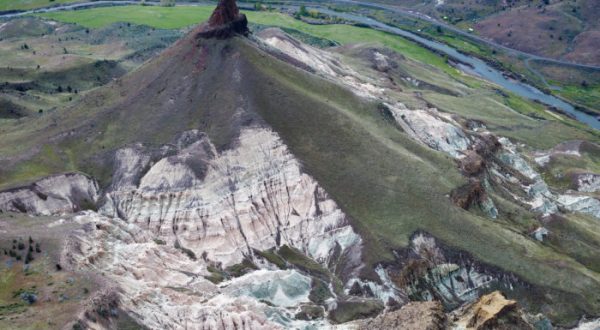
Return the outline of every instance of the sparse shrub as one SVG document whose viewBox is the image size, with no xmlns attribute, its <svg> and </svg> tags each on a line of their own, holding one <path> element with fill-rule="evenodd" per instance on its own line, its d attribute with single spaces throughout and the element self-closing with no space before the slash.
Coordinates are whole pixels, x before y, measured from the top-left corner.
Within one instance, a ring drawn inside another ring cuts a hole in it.
<svg viewBox="0 0 600 330">
<path fill-rule="evenodd" d="M 25 261 L 23 261 L 27 264 L 34 260 L 33 256 L 31 251 L 28 251 L 27 256 L 26 254 Z"/>
<path fill-rule="evenodd" d="M 32 304 L 36 302 L 37 300 L 37 295 L 34 293 L 25 291 L 20 294 L 20 298 L 24 301 L 28 303 L 28 304 Z"/>
<path fill-rule="evenodd" d="M 39 242 L 35 244 L 35 250 L 37 253 L 41 253 L 41 250 Z"/>
<path fill-rule="evenodd" d="M 25 248 L 25 244 L 23 242 L 19 242 L 17 246 L 18 250 L 24 250 Z"/>
<path fill-rule="evenodd" d="M 34 242 L 31 236 L 30 235 L 28 239 L 30 244 Z"/>
<path fill-rule="evenodd" d="M 180 245 L 179 241 L 176 241 L 174 246 L 175 248 L 180 250 L 188 256 L 191 260 L 196 261 L 197 259 L 195 253 L 191 250 Z"/>
</svg>

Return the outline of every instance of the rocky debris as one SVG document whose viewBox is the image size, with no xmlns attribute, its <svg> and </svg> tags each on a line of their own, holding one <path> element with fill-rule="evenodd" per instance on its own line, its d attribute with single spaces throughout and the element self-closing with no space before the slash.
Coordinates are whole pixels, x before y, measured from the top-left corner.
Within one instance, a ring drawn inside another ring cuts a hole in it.
<svg viewBox="0 0 600 330">
<path fill-rule="evenodd" d="M 368 298 L 375 297 L 385 303 L 385 305 L 389 307 L 400 303 L 404 303 L 408 301 L 405 293 L 396 286 L 390 278 L 386 270 L 380 265 L 375 268 L 375 272 L 379 278 L 378 282 L 357 278 L 353 278 L 347 281 L 344 292 L 349 295 L 359 296 Z"/>
<path fill-rule="evenodd" d="M 203 25 L 198 33 L 198 36 L 204 38 L 212 38 L 223 39 L 231 37 L 237 34 L 244 35 L 248 35 L 249 31 L 247 26 L 248 22 L 246 16 L 240 13 L 235 0 L 220 0 L 207 23 Z"/>
<path fill-rule="evenodd" d="M 483 184 L 479 179 L 471 177 L 469 183 L 459 187 L 451 191 L 450 196 L 451 201 L 456 205 L 466 210 L 467 210 L 474 206 L 478 206 L 487 216 L 493 219 L 497 218 L 498 214 L 498 210 L 496 208 L 494 203 L 488 195 Z"/>
<path fill-rule="evenodd" d="M 600 319 L 595 319 L 597 320 L 582 321 L 579 323 L 577 327 L 572 330 L 596 330 L 600 329 Z"/>
<path fill-rule="evenodd" d="M 476 140 L 470 148 L 483 158 L 487 158 L 496 153 L 502 146 L 497 137 L 490 133 L 485 132 L 481 134 L 478 134 Z"/>
<path fill-rule="evenodd" d="M 19 187 L 0 192 L 0 211 L 7 212 L 18 212 L 27 213 L 33 215 L 54 215 L 70 213 L 89 208 L 94 208 L 98 198 L 99 189 L 97 183 L 92 179 L 82 174 L 74 173 L 66 173 L 68 174 L 53 175 L 40 180 L 28 186 Z"/>
<path fill-rule="evenodd" d="M 574 176 L 574 183 L 575 189 L 580 192 L 600 192 L 600 175 L 593 173 L 581 173 Z"/>
<path fill-rule="evenodd" d="M 515 329 L 516 330 L 532 330 L 534 329 L 526 320 L 523 313 L 518 307 L 517 302 L 513 300 L 507 300 L 499 290 L 494 292 L 480 297 L 478 301 L 459 309 L 453 313 L 453 321 L 452 328 L 459 329 L 488 330 L 488 329 L 503 330 Z"/>
<path fill-rule="evenodd" d="M 459 165 L 462 172 L 465 176 L 476 176 L 482 172 L 485 168 L 485 161 L 483 157 L 478 153 L 472 150 L 468 150 L 464 152 L 464 157 L 459 160 Z"/>
<path fill-rule="evenodd" d="M 492 285 L 501 284 L 500 279 L 504 280 L 504 274 L 500 275 L 487 271 L 467 258 L 451 262 L 436 242 L 434 238 L 424 233 L 417 233 L 412 237 L 410 249 L 402 251 L 397 251 L 398 263 L 388 266 L 386 270 L 394 284 L 401 290 L 405 292 L 411 300 L 438 300 L 447 308 L 455 308 L 467 302 L 473 301 L 478 298 L 480 291 Z"/>
<path fill-rule="evenodd" d="M 451 118 L 444 117 L 437 109 L 415 110 L 410 110 L 402 104 L 399 103 L 394 105 L 385 104 L 391 111 L 397 123 L 401 126 L 404 131 L 417 140 L 423 143 L 431 148 L 448 154 L 455 158 L 462 156 L 462 152 L 466 151 L 471 144 L 469 137 L 459 128 L 457 123 L 453 122 Z"/>
<path fill-rule="evenodd" d="M 532 237 L 541 242 L 545 239 L 547 238 L 550 233 L 549 230 L 544 227 L 539 227 L 530 233 L 530 234 Z"/>
<path fill-rule="evenodd" d="M 427 302 L 411 302 L 403 306 L 399 310 L 393 311 L 385 312 L 374 318 L 362 322 L 357 328 L 361 330 L 381 329 L 394 330 L 441 330 L 446 328 L 446 316 L 440 303 L 436 301 L 429 301 Z"/>
<path fill-rule="evenodd" d="M 468 183 L 464 185 L 453 190 L 450 195 L 450 198 L 454 204 L 464 209 L 468 209 L 472 205 L 484 201 L 486 197 L 485 191 L 480 181 L 475 178 Z"/>
<path fill-rule="evenodd" d="M 501 165 L 506 166 L 516 172 L 503 174 L 498 168 L 493 170 L 495 179 L 500 181 L 505 190 L 509 185 L 516 185 L 522 189 L 526 194 L 525 198 L 512 194 L 515 200 L 529 204 L 532 210 L 546 216 L 559 212 L 559 207 L 566 211 L 586 213 L 600 219 L 600 201 L 594 197 L 569 191 L 565 194 L 557 194 L 552 192 L 542 177 L 516 150 L 516 146 L 507 139 L 501 137 L 500 141 L 503 146 L 502 151 L 496 155 Z M 557 147 L 560 152 L 575 152 L 571 149 L 565 149 L 567 146 L 562 146 L 563 149 Z"/>
<path fill-rule="evenodd" d="M 570 211 L 583 213 L 588 214 L 597 218 L 600 218 L 600 200 L 593 197 L 581 195 L 566 194 L 557 196 L 556 202 L 562 207 Z"/>
</svg>

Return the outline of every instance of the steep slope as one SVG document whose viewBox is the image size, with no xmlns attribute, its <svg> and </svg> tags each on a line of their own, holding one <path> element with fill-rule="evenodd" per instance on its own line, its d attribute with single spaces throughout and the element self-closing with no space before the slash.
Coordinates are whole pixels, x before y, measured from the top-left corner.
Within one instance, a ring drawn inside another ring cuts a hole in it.
<svg viewBox="0 0 600 330">
<path fill-rule="evenodd" d="M 221 38 L 237 30 L 238 15 L 224 15 L 234 20 L 199 27 L 138 70 L 88 95 L 72 108 L 5 130 L 1 144 L 0 175 L 3 188 L 13 187 L 54 173 L 80 171 L 92 178 L 88 201 L 82 204 L 81 189 L 68 189 L 54 198 L 42 198 L 46 181 L 1 193 L 2 211 L 60 214 L 89 209 L 66 221 L 78 226 L 66 245 L 60 264 L 103 273 L 122 290 L 120 304 L 136 321 L 152 328 L 181 327 L 194 322 L 262 327 L 318 325 L 344 321 L 369 316 L 410 299 L 436 299 L 451 309 L 493 288 L 501 288 L 533 312 L 542 311 L 558 323 L 569 323 L 583 315 L 598 316 L 600 309 L 594 295 L 600 288 L 600 275 L 574 252 L 557 250 L 520 231 L 521 227 L 538 222 L 534 217 L 558 213 L 557 200 L 541 178 L 508 139 L 494 136 L 481 124 L 428 107 L 422 100 L 410 109 L 395 99 L 403 90 L 384 78 L 386 51 L 369 50 L 380 63 L 374 69 L 348 64 L 342 54 L 314 49 L 276 31 L 267 31 L 258 38 Z M 476 179 L 481 181 L 477 197 L 467 196 L 464 205 L 455 206 L 449 196 Z M 487 166 L 461 163 L 466 153 Z M 594 237 L 585 241 L 594 252 L 600 247 Z"/>
</svg>

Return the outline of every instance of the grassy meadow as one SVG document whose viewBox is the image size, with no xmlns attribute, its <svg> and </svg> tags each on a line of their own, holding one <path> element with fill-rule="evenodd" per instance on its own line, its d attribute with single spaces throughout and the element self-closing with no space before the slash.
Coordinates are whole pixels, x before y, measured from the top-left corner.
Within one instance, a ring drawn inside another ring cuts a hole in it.
<svg viewBox="0 0 600 330">
<path fill-rule="evenodd" d="M 55 5 L 75 2 L 79 0 L 51 0 L 53 1 L 47 0 L 0 0 L 0 11 L 19 10 L 28 10 L 33 9 Z"/>
</svg>

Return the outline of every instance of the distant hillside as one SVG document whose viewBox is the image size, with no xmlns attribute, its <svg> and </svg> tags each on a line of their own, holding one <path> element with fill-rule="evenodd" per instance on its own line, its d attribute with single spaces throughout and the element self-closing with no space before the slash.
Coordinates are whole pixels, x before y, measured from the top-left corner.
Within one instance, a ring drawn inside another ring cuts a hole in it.
<svg viewBox="0 0 600 330">
<path fill-rule="evenodd" d="M 534 0 L 530 1 L 518 0 L 495 1 L 489 0 L 459 0 L 389 1 L 373 1 L 410 8 L 455 25 L 466 28 L 472 27 L 475 33 L 490 38 L 499 43 L 520 50 L 539 55 L 582 63 L 600 65 L 600 53 L 597 48 L 600 43 L 600 1 L 592 0 Z"/>
</svg>

